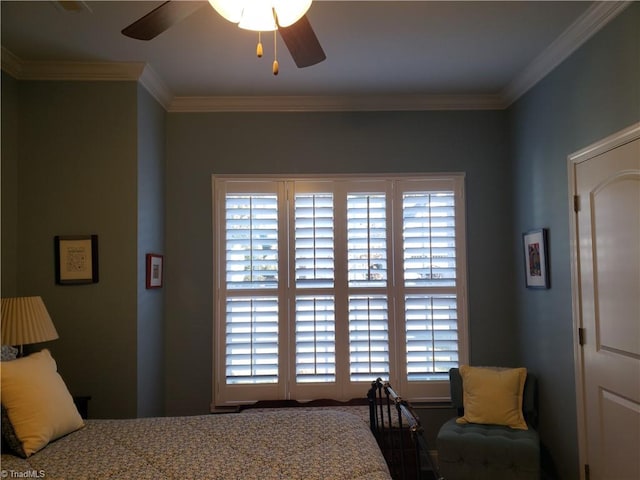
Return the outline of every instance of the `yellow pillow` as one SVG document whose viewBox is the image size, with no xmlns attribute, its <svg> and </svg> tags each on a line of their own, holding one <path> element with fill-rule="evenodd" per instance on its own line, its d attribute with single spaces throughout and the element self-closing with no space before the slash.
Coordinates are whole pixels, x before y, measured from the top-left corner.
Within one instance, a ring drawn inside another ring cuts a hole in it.
<svg viewBox="0 0 640 480">
<path fill-rule="evenodd" d="M 57 372 L 57 366 L 49 351 L 46 349 L 22 358 L 1 363 L 0 375 L 1 379 L 1 401 L 17 438 L 21 442 L 22 452 L 16 452 L 27 458 L 46 446 L 49 442 L 83 427 L 84 423 L 63 380 Z"/>
<path fill-rule="evenodd" d="M 527 368 L 499 369 L 468 366 L 464 365 L 459 368 L 462 379 L 464 416 L 457 419 L 458 424 L 470 423 L 504 425 L 515 429 L 528 430 L 522 411 L 523 391 L 527 373 Z"/>
</svg>

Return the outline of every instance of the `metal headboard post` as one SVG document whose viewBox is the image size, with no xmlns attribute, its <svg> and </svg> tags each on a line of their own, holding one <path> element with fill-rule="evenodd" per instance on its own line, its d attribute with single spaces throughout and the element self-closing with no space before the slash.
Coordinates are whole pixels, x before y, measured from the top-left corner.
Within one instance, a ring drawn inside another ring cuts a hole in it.
<svg viewBox="0 0 640 480">
<path fill-rule="evenodd" d="M 371 383 L 371 387 L 368 392 L 367 395 L 369 406 L 370 428 L 372 432 L 377 438 L 378 434 L 378 430 L 377 405 L 376 399 L 377 391 L 377 382 L 375 381 Z"/>
<path fill-rule="evenodd" d="M 387 435 L 389 448 L 388 449 L 388 455 L 395 470 L 397 471 L 397 463 L 394 458 L 395 448 L 394 434 L 394 430 L 392 421 L 391 408 L 391 403 L 390 394 L 387 388 L 388 386 L 388 382 L 383 383 L 383 388 L 385 395 L 386 406 L 387 416 L 386 415 L 387 423 Z"/>
<path fill-rule="evenodd" d="M 386 450 L 386 441 L 384 415 L 383 392 L 383 385 L 382 380 L 379 378 L 373 382 L 368 394 L 370 405 L 370 411 L 371 427 L 378 441 L 380 447 L 384 454 Z"/>
<path fill-rule="evenodd" d="M 401 409 L 402 398 L 396 393 L 388 382 L 385 382 L 384 388 L 387 396 L 388 406 L 388 418 L 391 432 L 392 450 L 393 453 L 393 438 L 394 436 L 398 438 L 399 446 L 400 464 L 401 474 L 402 474 L 401 478 L 405 479 L 406 475 L 404 457 L 404 443 L 402 434 L 403 424 L 403 417 Z M 396 410 L 398 421 L 397 435 L 393 435 L 391 410 L 390 406 L 392 400 Z"/>
<path fill-rule="evenodd" d="M 406 421 L 411 440 L 415 447 L 415 456 L 416 478 L 421 480 L 421 464 L 425 457 L 436 479 L 444 480 L 439 474 L 438 469 L 430 455 L 419 417 L 408 402 L 404 400 L 396 393 L 388 382 L 384 382 L 379 378 L 372 383 L 367 396 L 369 401 L 371 428 L 388 463 L 393 477 L 407 479 L 407 472 L 405 466 L 405 447 L 402 432 Z M 391 403 L 394 404 L 397 414 L 398 427 L 394 428 L 391 411 Z M 386 409 L 387 417 L 385 422 L 385 411 L 384 402 L 386 402 Z M 399 449 L 395 448 L 398 441 Z"/>
</svg>

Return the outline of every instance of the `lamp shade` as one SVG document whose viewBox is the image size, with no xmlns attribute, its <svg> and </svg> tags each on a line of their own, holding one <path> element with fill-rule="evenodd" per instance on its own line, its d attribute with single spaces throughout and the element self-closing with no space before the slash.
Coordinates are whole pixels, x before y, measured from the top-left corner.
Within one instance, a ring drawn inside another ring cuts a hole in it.
<svg viewBox="0 0 640 480">
<path fill-rule="evenodd" d="M 3 345 L 23 345 L 44 342 L 59 338 L 58 334 L 41 297 L 37 296 L 26 297 L 2 298 L 0 323 L 1 327 L 1 339 Z"/>
<path fill-rule="evenodd" d="M 260 0 L 209 0 L 209 2 L 216 11 L 227 20 L 233 23 L 238 23 L 240 28 L 258 31 L 271 31 L 277 28 L 274 17 L 274 10 L 277 17 L 279 26 L 286 27 L 291 25 L 297 21 L 307 12 L 311 5 L 312 0 L 274 0 L 270 1 Z"/>
</svg>

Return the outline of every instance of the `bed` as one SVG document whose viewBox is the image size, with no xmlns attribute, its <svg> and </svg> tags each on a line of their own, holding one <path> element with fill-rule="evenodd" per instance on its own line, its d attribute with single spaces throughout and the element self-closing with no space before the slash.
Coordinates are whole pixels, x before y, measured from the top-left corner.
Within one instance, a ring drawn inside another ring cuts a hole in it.
<svg viewBox="0 0 640 480">
<path fill-rule="evenodd" d="M 255 404 L 242 406 L 241 412 L 259 414 L 274 410 L 299 412 L 310 411 L 347 412 L 358 417 L 369 427 L 383 454 L 393 480 L 443 480 L 438 471 L 437 464 L 433 459 L 418 415 L 409 402 L 405 400 L 386 382 L 379 378 L 372 382 L 366 398 L 352 400 L 345 402 L 327 399 L 299 402 L 295 400 L 277 401 L 260 401 Z"/>
<path fill-rule="evenodd" d="M 386 463 L 374 438 L 360 417 L 341 411 L 274 411 L 250 415 L 236 414 L 151 418 L 124 420 L 87 420 L 84 427 L 51 443 L 40 451 L 25 459 L 12 455 L 2 454 L 2 470 L 43 472 L 47 479 L 182 479 L 187 478 L 210 479 L 339 479 L 386 480 L 390 478 Z"/>
<path fill-rule="evenodd" d="M 307 409 L 271 409 L 250 415 L 238 413 L 175 417 L 105 420 L 81 418 L 49 352 L 44 350 L 22 358 L 2 363 L 2 452 L 0 478 L 38 478 L 71 480 L 150 479 L 179 479 L 190 478 L 232 480 L 236 479 L 373 480 L 391 480 L 389 469 L 367 421 L 360 415 L 341 410 Z"/>
</svg>

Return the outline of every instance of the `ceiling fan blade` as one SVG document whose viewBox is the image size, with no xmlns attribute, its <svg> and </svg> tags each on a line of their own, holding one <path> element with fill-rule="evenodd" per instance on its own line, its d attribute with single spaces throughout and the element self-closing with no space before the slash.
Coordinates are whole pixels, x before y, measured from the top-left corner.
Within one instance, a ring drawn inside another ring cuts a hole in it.
<svg viewBox="0 0 640 480">
<path fill-rule="evenodd" d="M 297 22 L 287 27 L 278 27 L 278 31 L 282 37 L 296 64 L 300 68 L 314 65 L 326 59 L 326 56 L 310 23 L 304 14 Z"/>
<path fill-rule="evenodd" d="M 153 10 L 130 25 L 123 29 L 121 33 L 129 37 L 141 40 L 151 40 L 198 9 L 203 7 L 206 2 L 195 2 L 173 1 L 168 0 Z"/>
</svg>

